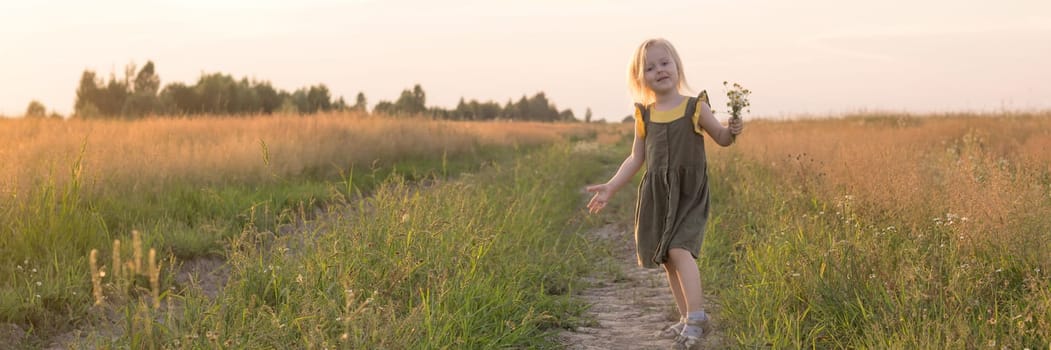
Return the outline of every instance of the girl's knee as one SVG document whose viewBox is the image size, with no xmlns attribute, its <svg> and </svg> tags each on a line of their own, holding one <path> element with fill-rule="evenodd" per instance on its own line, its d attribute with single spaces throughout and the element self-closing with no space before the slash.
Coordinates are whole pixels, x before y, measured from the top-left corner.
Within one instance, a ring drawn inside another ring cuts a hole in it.
<svg viewBox="0 0 1051 350">
<path fill-rule="evenodd" d="M 668 252 L 669 260 L 694 260 L 693 254 L 687 250 L 682 248 L 670 248 Z"/>
</svg>

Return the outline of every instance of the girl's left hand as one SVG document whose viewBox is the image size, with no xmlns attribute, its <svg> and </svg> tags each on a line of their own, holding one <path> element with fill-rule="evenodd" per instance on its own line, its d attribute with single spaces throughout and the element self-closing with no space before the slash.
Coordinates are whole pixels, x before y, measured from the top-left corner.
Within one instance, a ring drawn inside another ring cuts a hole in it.
<svg viewBox="0 0 1051 350">
<path fill-rule="evenodd" d="M 740 135 L 743 131 L 744 126 L 742 118 L 729 118 L 729 127 L 731 134 L 735 136 Z"/>
</svg>

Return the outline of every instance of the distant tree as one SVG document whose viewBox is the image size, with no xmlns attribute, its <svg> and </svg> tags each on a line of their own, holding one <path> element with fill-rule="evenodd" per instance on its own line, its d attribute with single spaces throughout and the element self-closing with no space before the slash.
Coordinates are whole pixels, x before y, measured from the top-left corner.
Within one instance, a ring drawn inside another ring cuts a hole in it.
<svg viewBox="0 0 1051 350">
<path fill-rule="evenodd" d="M 282 114 L 290 115 L 291 114 L 300 114 L 300 111 L 293 100 L 292 96 L 287 96 L 283 101 L 281 105 L 276 112 Z"/>
<path fill-rule="evenodd" d="M 571 109 L 566 109 L 564 110 L 558 114 L 558 120 L 563 121 L 575 121 L 576 119 Z"/>
<path fill-rule="evenodd" d="M 349 110 L 349 107 L 342 96 L 340 96 L 336 101 L 332 102 L 331 106 L 332 104 L 331 110 L 338 111 L 345 111 Z"/>
<path fill-rule="evenodd" d="M 231 114 L 231 104 L 236 86 L 236 83 L 231 76 L 219 73 L 201 75 L 194 89 L 199 99 L 200 105 L 202 109 L 200 113 L 221 114 Z"/>
<path fill-rule="evenodd" d="M 372 112 L 378 114 L 393 115 L 397 113 L 397 111 L 394 104 L 388 101 L 379 101 L 373 108 Z"/>
<path fill-rule="evenodd" d="M 259 103 L 259 111 L 266 114 L 272 114 L 282 106 L 282 99 L 279 92 L 272 87 L 270 82 L 255 82 L 253 88 L 258 99 Z"/>
<path fill-rule="evenodd" d="M 501 114 L 502 110 L 499 104 L 495 102 L 490 101 L 488 102 L 478 104 L 478 108 L 477 113 L 481 120 L 494 120 L 498 118 Z"/>
<path fill-rule="evenodd" d="M 151 114 L 156 113 L 159 108 L 158 100 L 156 96 L 136 93 L 131 95 L 126 98 L 119 114 L 122 116 L 132 118 L 139 118 Z"/>
<path fill-rule="evenodd" d="M 203 107 L 198 96 L 196 89 L 181 83 L 170 83 L 160 93 L 159 98 L 163 107 L 164 113 L 178 115 L 195 114 L 202 113 Z"/>
<path fill-rule="evenodd" d="M 530 109 L 529 100 L 524 94 L 515 104 L 513 107 L 515 117 L 514 120 L 532 120 L 534 119 Z"/>
<path fill-rule="evenodd" d="M 30 118 L 42 118 L 46 116 L 46 109 L 44 105 L 38 101 L 34 100 L 28 104 L 27 109 L 25 113 L 25 117 Z"/>
<path fill-rule="evenodd" d="M 501 118 L 509 120 L 513 120 L 520 119 L 520 114 L 517 108 L 517 104 L 512 103 L 511 99 L 508 99 L 504 106 L 502 111 Z"/>
<path fill-rule="evenodd" d="M 546 96 L 543 92 L 539 92 L 528 100 L 529 110 L 533 115 L 533 120 L 548 121 L 554 121 L 558 119 L 559 113 L 557 110 L 552 108 Z"/>
<path fill-rule="evenodd" d="M 453 115 L 453 119 L 460 120 L 473 120 L 473 113 L 463 97 L 461 97 L 454 111 Z"/>
<path fill-rule="evenodd" d="M 134 118 L 156 113 L 162 109 L 157 95 L 160 83 L 160 78 L 156 75 L 154 65 L 152 61 L 148 61 L 135 76 L 133 83 L 134 90 L 131 93 L 125 100 L 120 113 L 122 116 Z M 134 65 L 129 65 L 129 67 L 134 67 Z"/>
<path fill-rule="evenodd" d="M 320 111 L 328 111 L 332 109 L 331 96 L 327 87 L 323 83 L 316 86 L 311 86 L 307 92 L 307 101 L 308 107 L 306 111 L 308 113 L 316 113 Z"/>
<path fill-rule="evenodd" d="M 401 95 L 399 97 L 394 103 L 394 114 L 400 114 L 413 115 L 423 113 L 427 110 L 425 103 L 426 103 L 426 94 L 420 85 L 416 84 L 412 90 L 407 89 L 402 91 Z"/>
<path fill-rule="evenodd" d="M 360 112 L 367 113 L 367 101 L 366 97 L 363 92 L 359 92 L 356 97 L 355 104 L 351 108 L 351 110 Z"/>
<path fill-rule="evenodd" d="M 634 122 L 634 116 L 629 114 L 630 115 L 625 116 L 621 121 L 623 123 L 630 123 Z"/>
<path fill-rule="evenodd" d="M 589 106 L 586 110 L 585 115 L 585 121 L 586 123 L 590 123 L 592 118 L 592 111 Z"/>
<path fill-rule="evenodd" d="M 420 84 L 415 84 L 413 90 L 413 95 L 416 101 L 421 105 L 425 105 L 426 100 L 426 96 Z"/>
<path fill-rule="evenodd" d="M 288 100 L 295 106 L 298 113 L 309 113 L 310 104 L 308 97 L 308 91 L 306 88 L 296 89 L 289 97 Z"/>
<path fill-rule="evenodd" d="M 130 94 L 127 77 L 123 80 L 117 80 L 115 76 L 111 74 L 108 84 L 100 91 L 101 93 L 96 100 L 95 104 L 98 108 L 101 114 L 105 116 L 120 116 L 126 100 Z"/>
<path fill-rule="evenodd" d="M 100 85 L 96 76 L 95 72 L 86 69 L 82 74 L 76 93 L 76 97 L 74 109 L 74 114 L 81 117 L 90 118 L 97 117 L 100 113 L 96 103 L 100 96 L 101 91 L 98 86 Z"/>
<path fill-rule="evenodd" d="M 134 92 L 137 94 L 157 95 L 160 84 L 160 78 L 156 73 L 154 64 L 152 61 L 148 61 L 136 75 L 134 81 Z"/>
</svg>

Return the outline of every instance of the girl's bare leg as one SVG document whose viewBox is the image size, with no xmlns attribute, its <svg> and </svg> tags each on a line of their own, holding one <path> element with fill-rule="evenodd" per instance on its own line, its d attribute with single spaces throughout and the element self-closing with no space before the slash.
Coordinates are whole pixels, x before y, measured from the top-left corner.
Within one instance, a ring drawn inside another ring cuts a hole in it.
<svg viewBox="0 0 1051 350">
<path fill-rule="evenodd" d="M 663 265 L 667 273 L 668 282 L 674 298 L 680 317 L 681 318 L 686 316 L 688 311 L 687 304 L 678 273 L 670 263 L 671 262 L 667 262 Z"/>
<path fill-rule="evenodd" d="M 665 266 L 669 273 L 669 280 L 673 290 L 676 295 L 677 304 L 679 303 L 680 293 L 685 300 L 685 310 L 680 306 L 680 313 L 685 315 L 689 312 L 703 310 L 703 296 L 698 267 L 696 262 L 691 253 L 681 248 L 673 248 L 669 250 L 669 256 L 668 261 Z M 676 293 L 675 282 L 671 280 L 673 276 L 677 277 L 679 286 L 678 293 Z M 674 269 L 674 275 L 670 272 Z"/>
<path fill-rule="evenodd" d="M 692 349 L 700 340 L 704 333 L 703 327 L 709 319 L 703 310 L 703 295 L 700 280 L 699 269 L 695 260 L 689 252 L 680 248 L 671 248 L 669 252 L 668 261 L 678 277 L 680 286 L 687 305 L 686 320 L 685 324 L 676 340 L 677 349 Z"/>
</svg>

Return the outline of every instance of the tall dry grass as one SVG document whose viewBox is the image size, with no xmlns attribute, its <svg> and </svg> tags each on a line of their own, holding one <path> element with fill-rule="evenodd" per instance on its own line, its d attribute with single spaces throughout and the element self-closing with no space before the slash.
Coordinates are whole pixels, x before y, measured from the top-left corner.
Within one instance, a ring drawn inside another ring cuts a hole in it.
<svg viewBox="0 0 1051 350">
<path fill-rule="evenodd" d="M 707 235 L 702 269 L 721 297 L 727 333 L 744 347 L 937 349 L 946 348 L 1046 348 L 1051 337 L 1051 297 L 1048 275 L 1051 259 L 1051 114 L 1031 115 L 878 116 L 780 122 L 753 121 L 734 147 L 710 153 L 715 223 Z"/>
<path fill-rule="evenodd" d="M 737 145 L 741 153 L 772 165 L 785 176 L 794 178 L 806 189 L 825 198 L 849 196 L 860 201 L 860 206 L 887 216 L 918 222 L 948 215 L 966 219 L 967 230 L 959 230 L 970 239 L 993 237 L 998 240 L 1019 220 L 1047 214 L 1031 204 L 1046 202 L 1049 194 L 1048 179 L 1051 168 L 1051 114 L 1045 115 L 1009 117 L 972 116 L 936 117 L 857 117 L 838 120 L 822 120 L 787 122 L 757 122 L 749 125 L 748 132 Z"/>
<path fill-rule="evenodd" d="M 161 185 L 174 180 L 193 183 L 256 182 L 275 176 L 293 176 L 308 172 L 317 175 L 331 175 L 351 165 L 368 167 L 375 163 L 410 157 L 430 157 L 467 152 L 486 145 L 533 145 L 553 141 L 564 136 L 592 133 L 587 125 L 513 122 L 458 122 L 423 119 L 400 119 L 352 114 L 259 116 L 248 118 L 205 117 L 188 119 L 100 120 L 78 120 L 28 119 L 0 121 L 0 188 L 5 193 L 23 192 L 42 179 L 68 180 L 68 167 L 75 159 L 82 158 L 82 180 L 89 187 L 102 183 L 147 187 Z"/>
</svg>

